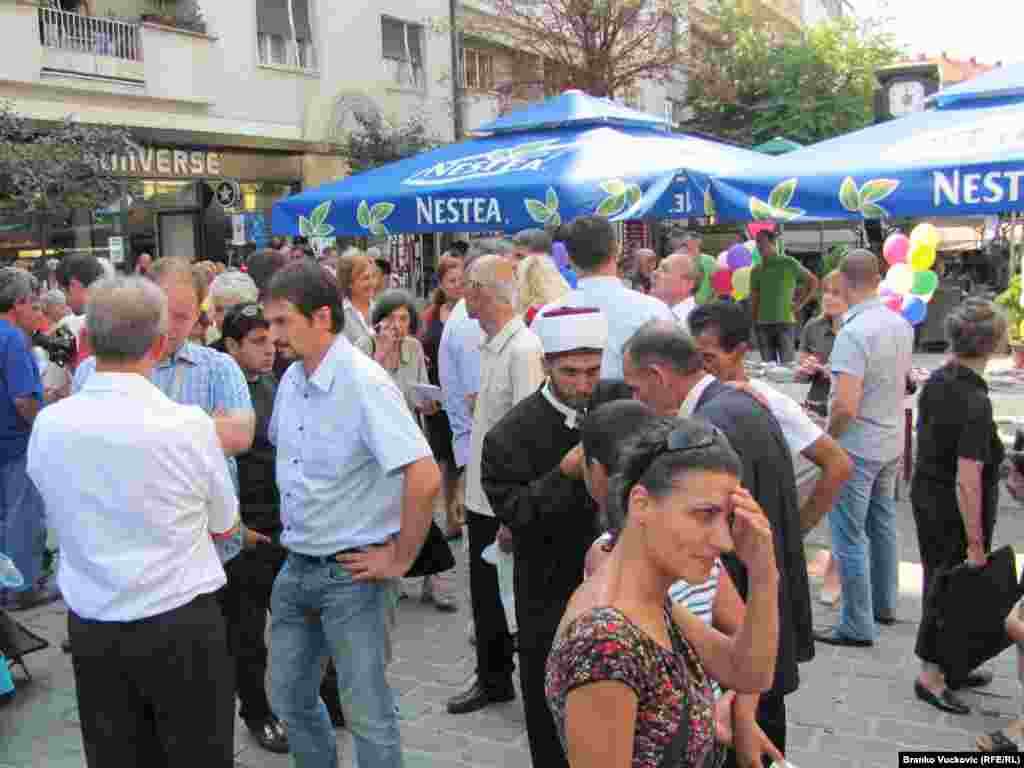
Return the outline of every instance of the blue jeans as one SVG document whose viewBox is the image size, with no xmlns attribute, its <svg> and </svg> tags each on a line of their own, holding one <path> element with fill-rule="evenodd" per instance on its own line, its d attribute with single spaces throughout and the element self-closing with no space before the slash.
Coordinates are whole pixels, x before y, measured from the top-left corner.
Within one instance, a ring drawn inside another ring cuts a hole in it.
<svg viewBox="0 0 1024 768">
<path fill-rule="evenodd" d="M 27 591 L 36 587 L 42 573 L 42 563 L 46 540 L 44 505 L 42 498 L 26 472 L 26 454 L 0 464 L 0 551 L 9 556 L 24 577 L 25 585 L 17 591 Z"/>
<path fill-rule="evenodd" d="M 834 555 L 838 562 L 842 588 L 840 623 L 837 630 L 842 636 L 860 640 L 874 640 L 876 635 L 875 616 L 893 616 L 898 588 L 898 551 L 894 493 L 899 459 L 887 462 L 866 459 L 850 454 L 853 461 L 853 475 L 842 488 L 834 507 L 829 514 Z"/>
<path fill-rule="evenodd" d="M 361 768 L 399 768 L 403 765 L 394 695 L 385 676 L 390 635 L 388 623 L 395 594 L 392 582 L 353 582 L 347 570 L 335 563 L 317 563 L 291 554 L 274 583 L 271 601 L 271 702 L 274 712 L 286 723 L 295 768 L 338 768 L 335 732 L 319 692 L 322 673 L 321 660 L 329 653 L 333 659 L 337 673 L 340 702 L 355 743 L 355 763 Z"/>
</svg>

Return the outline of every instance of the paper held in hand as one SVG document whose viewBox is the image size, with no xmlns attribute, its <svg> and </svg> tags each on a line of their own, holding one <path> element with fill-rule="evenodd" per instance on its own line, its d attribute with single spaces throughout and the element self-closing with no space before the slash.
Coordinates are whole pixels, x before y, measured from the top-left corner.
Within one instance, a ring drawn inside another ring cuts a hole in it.
<svg viewBox="0 0 1024 768">
<path fill-rule="evenodd" d="M 438 386 L 427 384 L 414 384 L 411 391 L 413 400 L 417 407 L 423 407 L 428 405 L 433 402 L 442 402 L 442 389 Z"/>
</svg>

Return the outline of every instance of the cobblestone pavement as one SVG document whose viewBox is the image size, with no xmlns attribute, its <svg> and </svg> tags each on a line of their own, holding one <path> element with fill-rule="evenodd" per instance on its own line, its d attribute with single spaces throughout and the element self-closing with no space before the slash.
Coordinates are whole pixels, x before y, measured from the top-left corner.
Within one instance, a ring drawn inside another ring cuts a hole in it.
<svg viewBox="0 0 1024 768">
<path fill-rule="evenodd" d="M 920 607 L 920 567 L 910 506 L 904 500 L 898 507 L 901 555 L 899 624 L 881 629 L 881 640 L 871 649 L 848 649 L 818 645 L 816 659 L 801 667 L 801 689 L 788 698 L 789 758 L 797 768 L 872 766 L 896 766 L 896 753 L 903 748 L 972 749 L 974 735 L 1003 726 L 1019 708 L 1015 650 L 1011 649 L 988 665 L 997 677 L 988 689 L 963 694 L 975 711 L 969 716 L 946 715 L 916 700 L 911 687 L 919 666 L 912 650 Z M 458 717 L 445 714 L 444 701 L 470 683 L 475 656 L 467 640 L 469 597 L 463 596 L 457 614 L 442 614 L 412 598 L 401 603 L 391 680 L 399 694 L 407 768 L 529 767 L 522 708 L 517 702 Z M 66 632 L 62 603 L 17 616 L 53 644 L 51 648 L 26 658 L 34 680 L 27 684 L 20 676 L 17 696 L 0 711 L 0 768 L 79 768 L 84 765 L 70 660 L 58 647 Z M 237 765 L 254 768 L 291 765 L 287 757 L 268 754 L 257 747 L 239 720 L 236 729 Z M 1024 541 L 1024 513 L 1004 492 L 995 546 Z M 810 560 L 828 540 L 824 526 L 811 533 L 806 546 Z M 836 622 L 837 612 L 815 601 L 816 625 Z M 337 732 L 343 766 L 351 765 L 351 743 L 345 731 Z M 813 579 L 812 589 L 816 598 L 820 579 Z M 460 570 L 465 563 L 459 551 Z"/>
</svg>

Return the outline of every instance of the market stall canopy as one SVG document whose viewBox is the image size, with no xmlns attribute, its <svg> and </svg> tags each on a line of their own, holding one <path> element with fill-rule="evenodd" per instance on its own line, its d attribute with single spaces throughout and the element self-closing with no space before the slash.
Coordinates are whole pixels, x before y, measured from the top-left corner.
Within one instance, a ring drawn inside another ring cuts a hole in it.
<svg viewBox="0 0 1024 768">
<path fill-rule="evenodd" d="M 714 203 L 720 219 L 737 221 L 756 219 L 796 222 L 818 219 L 859 219 L 982 215 L 1024 210 L 1024 99 L 1019 103 L 980 108 L 919 112 L 773 158 L 762 158 L 750 165 L 715 177 L 712 182 Z"/>
<path fill-rule="evenodd" d="M 753 147 L 754 151 L 764 154 L 773 155 L 782 155 L 805 147 L 801 144 L 784 137 L 776 137 L 768 141 L 762 143 Z"/>
<path fill-rule="evenodd" d="M 991 106 L 1024 101 L 1024 63 L 1004 65 L 966 81 L 941 90 L 929 97 L 926 103 L 934 105 L 938 110 L 971 108 L 979 106 Z"/>
<path fill-rule="evenodd" d="M 274 204 L 272 226 L 275 233 L 312 237 L 384 235 L 400 233 L 517 231 L 525 228 L 557 225 L 581 214 L 599 214 L 618 221 L 649 215 L 669 217 L 704 215 L 705 194 L 711 174 L 734 170 L 761 156 L 748 150 L 663 130 L 663 121 L 603 100 L 569 93 L 522 111 L 538 121 L 539 129 L 527 130 L 525 121 L 514 114 L 484 126 L 492 135 L 445 146 L 291 196 Z M 640 114 L 648 125 L 628 124 Z"/>
</svg>

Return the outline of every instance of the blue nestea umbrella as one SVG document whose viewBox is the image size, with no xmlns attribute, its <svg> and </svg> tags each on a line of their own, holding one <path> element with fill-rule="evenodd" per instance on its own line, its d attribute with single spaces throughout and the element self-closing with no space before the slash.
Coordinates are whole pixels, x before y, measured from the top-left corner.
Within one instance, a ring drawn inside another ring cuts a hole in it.
<svg viewBox="0 0 1024 768">
<path fill-rule="evenodd" d="M 712 180 L 714 199 L 721 217 L 733 220 L 765 219 L 788 222 L 818 219 L 869 219 L 893 217 L 934 217 L 956 215 L 983 215 L 1024 209 L 1024 101 L 982 108 L 924 111 L 852 133 L 774 158 L 766 158 Z"/>
<path fill-rule="evenodd" d="M 516 231 L 529 227 L 554 226 L 582 214 L 600 214 L 615 220 L 638 218 L 657 209 L 673 216 L 704 216 L 708 174 L 739 168 L 756 154 L 702 139 L 665 132 L 663 120 L 602 100 L 571 92 L 480 127 L 491 135 L 452 144 L 301 193 L 278 202 L 273 208 L 273 232 L 317 237 L 427 232 Z"/>
<path fill-rule="evenodd" d="M 934 105 L 939 109 L 952 109 L 971 108 L 981 106 L 993 106 L 1024 100 L 1024 62 L 999 67 L 988 72 L 942 90 L 932 95 L 926 102 Z"/>
</svg>

